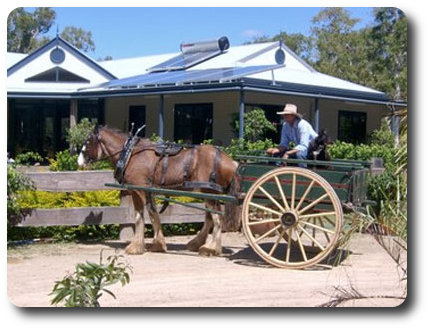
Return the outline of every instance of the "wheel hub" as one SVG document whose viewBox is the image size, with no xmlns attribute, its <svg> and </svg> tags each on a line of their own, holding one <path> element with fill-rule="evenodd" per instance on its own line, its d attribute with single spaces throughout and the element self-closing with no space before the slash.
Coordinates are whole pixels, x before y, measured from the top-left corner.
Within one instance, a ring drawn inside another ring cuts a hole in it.
<svg viewBox="0 0 430 330">
<path fill-rule="evenodd" d="M 297 223 L 298 219 L 298 218 L 297 214 L 293 211 L 286 211 L 288 212 L 283 213 L 280 220 L 281 220 L 281 223 L 285 229 L 289 228 L 293 226 Z"/>
</svg>

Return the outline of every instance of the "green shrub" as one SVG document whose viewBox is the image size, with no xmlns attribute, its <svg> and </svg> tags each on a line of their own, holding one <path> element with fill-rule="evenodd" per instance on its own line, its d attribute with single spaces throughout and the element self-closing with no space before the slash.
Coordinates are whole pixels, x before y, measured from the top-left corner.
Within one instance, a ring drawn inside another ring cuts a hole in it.
<svg viewBox="0 0 430 330">
<path fill-rule="evenodd" d="M 370 137 L 370 144 L 383 145 L 387 147 L 394 148 L 395 146 L 395 142 L 394 135 L 391 131 L 389 124 L 387 120 L 384 120 L 381 125 L 381 128 L 377 130 L 373 131 Z"/>
<path fill-rule="evenodd" d="M 379 157 L 383 158 L 385 170 L 383 174 L 370 177 L 368 183 L 368 198 L 377 202 L 378 207 L 375 210 L 377 215 L 383 208 L 380 206 L 387 202 L 398 200 L 399 196 L 406 196 L 407 185 L 405 176 L 398 176 L 399 149 L 394 146 L 394 137 L 389 128 L 387 123 L 383 123 L 381 129 L 374 131 L 370 137 L 371 144 L 362 144 L 356 145 L 340 141 L 335 142 L 329 146 L 329 154 L 334 159 L 370 160 L 373 157 Z"/>
<path fill-rule="evenodd" d="M 49 168 L 52 171 L 74 171 L 79 170 L 78 163 L 77 165 L 77 160 L 79 156 L 76 154 L 72 155 L 69 150 L 64 150 L 56 153 L 56 159 L 48 159 L 50 165 Z M 101 170 L 114 169 L 108 159 L 104 159 L 93 163 L 89 166 L 88 170 Z"/>
<path fill-rule="evenodd" d="M 89 207 L 112 206 L 119 206 L 119 198 L 120 192 L 117 190 L 89 191 L 85 192 L 50 192 L 31 190 L 22 191 L 18 200 L 19 206 L 22 208 L 44 208 L 48 209 L 51 208 L 74 207 Z"/>
<path fill-rule="evenodd" d="M 22 165 L 26 165 L 28 166 L 36 164 L 34 163 L 39 163 L 44 161 L 44 159 L 39 153 L 30 151 L 22 154 L 18 154 L 15 158 L 16 165 L 17 164 Z"/>
<path fill-rule="evenodd" d="M 15 166 L 8 164 L 7 167 L 7 221 L 8 225 L 15 224 L 21 220 L 22 212 L 22 207 L 19 202 L 20 194 L 21 190 L 29 190 L 34 189 L 31 180 L 16 170 Z"/>
<path fill-rule="evenodd" d="M 113 170 L 114 168 L 108 159 L 102 159 L 104 160 L 97 161 L 91 164 L 89 168 L 91 170 L 109 170 L 109 169 Z"/>
<path fill-rule="evenodd" d="M 56 153 L 56 158 L 54 159 L 49 159 L 50 166 L 49 167 L 51 171 L 74 171 L 78 170 L 78 166 L 77 162 L 78 158 L 78 155 L 71 155 L 69 150 L 65 150 Z"/>
<path fill-rule="evenodd" d="M 400 175 L 396 175 L 393 171 L 386 171 L 379 175 L 369 177 L 368 188 L 368 198 L 371 200 L 377 201 L 379 206 L 381 201 L 396 201 L 399 197 L 403 200 L 402 196 L 406 197 L 406 192 L 407 188 L 406 177 Z"/>
<path fill-rule="evenodd" d="M 253 141 L 249 141 L 244 139 L 232 139 L 230 145 L 224 148 L 224 150 L 229 156 L 233 158 L 238 155 L 251 155 L 258 156 L 265 155 L 265 150 L 271 147 L 277 146 L 269 139 Z"/>
<path fill-rule="evenodd" d="M 336 141 L 329 146 L 328 150 L 329 154 L 332 159 L 343 159 L 360 160 L 367 161 L 374 157 L 380 157 L 383 159 L 385 168 L 390 171 L 395 167 L 395 159 L 396 149 L 392 147 L 386 145 L 374 144 L 369 145 L 363 144 L 356 145 L 340 141 Z"/>
<path fill-rule="evenodd" d="M 67 130 L 66 140 L 71 146 L 74 151 L 80 150 L 91 132 L 94 130 L 96 123 L 90 122 L 88 118 L 83 118 L 80 122 L 73 127 Z"/>
<path fill-rule="evenodd" d="M 163 233 L 167 236 L 188 235 L 195 235 L 202 228 L 203 224 L 204 223 L 183 223 L 181 224 L 166 224 L 162 225 L 163 231 Z"/>
<path fill-rule="evenodd" d="M 120 192 L 117 190 L 78 192 L 48 192 L 32 190 L 20 191 L 20 195 L 16 199 L 17 206 L 20 210 L 40 208 L 44 208 L 83 207 L 119 206 L 120 202 Z M 52 238 L 56 240 L 63 241 L 92 240 L 119 239 L 119 225 L 81 225 L 79 226 L 64 226 L 42 227 L 32 228 L 34 227 L 8 227 L 7 240 L 12 241 L 42 238 Z"/>
<path fill-rule="evenodd" d="M 256 108 L 244 114 L 244 139 L 248 141 L 255 142 L 262 139 L 268 132 L 276 132 L 275 126 L 266 118 L 264 110 L 260 108 Z M 233 116 L 233 120 L 231 125 L 235 134 L 237 135 L 239 131 L 239 114 L 235 113 Z"/>
<path fill-rule="evenodd" d="M 111 225 L 90 225 L 68 226 L 58 226 L 36 227 L 14 227 L 8 228 L 7 241 L 11 243 L 18 241 L 22 241 L 38 239 L 47 239 L 62 242 L 91 241 L 116 240 L 119 236 L 120 226 L 116 223 Z"/>
</svg>

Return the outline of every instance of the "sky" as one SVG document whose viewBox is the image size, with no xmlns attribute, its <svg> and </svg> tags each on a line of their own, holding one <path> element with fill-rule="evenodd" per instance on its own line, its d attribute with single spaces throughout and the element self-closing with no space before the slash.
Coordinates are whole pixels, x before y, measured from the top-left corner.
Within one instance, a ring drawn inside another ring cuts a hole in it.
<svg viewBox="0 0 430 330">
<path fill-rule="evenodd" d="M 156 54 L 174 53 L 179 51 L 179 45 L 183 42 L 189 42 L 215 40 L 223 36 L 228 37 L 231 45 L 236 46 L 260 36 L 273 36 L 280 32 L 310 34 L 311 19 L 323 8 L 319 7 L 256 7 L 178 8 L 165 7 L 159 8 L 136 8 L 68 7 L 53 7 L 57 14 L 54 24 L 47 35 L 55 38 L 57 26 L 60 32 L 67 26 L 79 27 L 92 33 L 96 48 L 95 52 L 89 52 L 88 55 L 96 60 L 111 56 L 115 59 L 134 57 Z M 362 19 L 357 28 L 369 25 L 373 20 L 371 7 L 357 7 L 355 8 L 346 8 L 350 13 L 352 17 Z"/>
</svg>

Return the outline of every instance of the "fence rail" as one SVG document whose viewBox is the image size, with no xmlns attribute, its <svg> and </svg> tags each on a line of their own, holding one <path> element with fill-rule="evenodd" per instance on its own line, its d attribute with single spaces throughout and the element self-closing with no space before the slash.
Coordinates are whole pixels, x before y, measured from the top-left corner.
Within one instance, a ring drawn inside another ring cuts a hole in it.
<svg viewBox="0 0 430 330">
<path fill-rule="evenodd" d="M 58 226 L 63 225 L 67 226 L 88 225 L 121 224 L 121 230 L 120 239 L 128 239 L 134 230 L 135 214 L 130 193 L 127 191 L 121 191 L 120 200 L 120 206 L 116 207 L 90 207 L 68 208 L 44 209 L 39 208 L 31 210 L 17 226 Z M 113 171 L 74 171 L 72 172 L 28 172 L 24 174 L 34 182 L 36 190 L 54 192 L 91 191 L 104 190 L 113 190 L 113 188 L 105 186 L 105 183 L 113 182 Z M 203 222 L 205 217 L 204 211 L 197 210 L 179 205 L 171 205 L 160 215 L 160 219 L 163 224 L 170 224 Z M 145 222 L 149 224 L 149 217 L 145 209 Z"/>
</svg>

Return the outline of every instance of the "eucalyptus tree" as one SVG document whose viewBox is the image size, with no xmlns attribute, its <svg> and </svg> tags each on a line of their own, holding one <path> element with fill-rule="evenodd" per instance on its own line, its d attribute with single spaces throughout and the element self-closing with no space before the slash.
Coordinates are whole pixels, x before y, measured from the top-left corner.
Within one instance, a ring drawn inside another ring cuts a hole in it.
<svg viewBox="0 0 430 330">
<path fill-rule="evenodd" d="M 394 8 L 374 8 L 375 24 L 372 29 L 371 33 L 371 37 L 374 42 L 374 48 L 372 49 L 375 71 L 378 73 L 375 87 L 385 91 L 395 100 L 407 100 L 407 23 L 405 15 L 400 9 Z"/>
<path fill-rule="evenodd" d="M 28 11 L 24 8 L 20 7 L 12 11 L 9 15 L 7 21 L 7 52 L 29 53 L 49 42 L 51 38 L 46 35 L 55 23 L 56 11 L 49 7 L 41 7 L 37 8 L 33 11 Z M 69 42 L 77 48 L 85 52 L 91 51 L 95 51 L 95 44 L 91 32 L 78 27 L 68 26 L 60 33 L 61 37 Z"/>
<path fill-rule="evenodd" d="M 326 8 L 320 11 L 312 20 L 313 25 L 311 29 L 314 42 L 314 66 L 318 71 L 344 79 L 352 81 L 357 81 L 357 76 L 354 69 L 359 65 L 363 57 L 363 47 L 361 43 L 359 34 L 353 32 L 355 27 L 359 20 L 351 17 L 348 11 L 343 8 L 337 7 L 335 8 Z"/>
<path fill-rule="evenodd" d="M 36 49 L 49 40 L 42 35 L 48 32 L 53 24 L 56 17 L 55 11 L 48 7 L 37 8 L 32 12 L 27 12 L 24 8 L 20 7 L 12 11 L 9 15 L 7 21 L 7 51 L 9 52 L 28 53 Z"/>
</svg>

